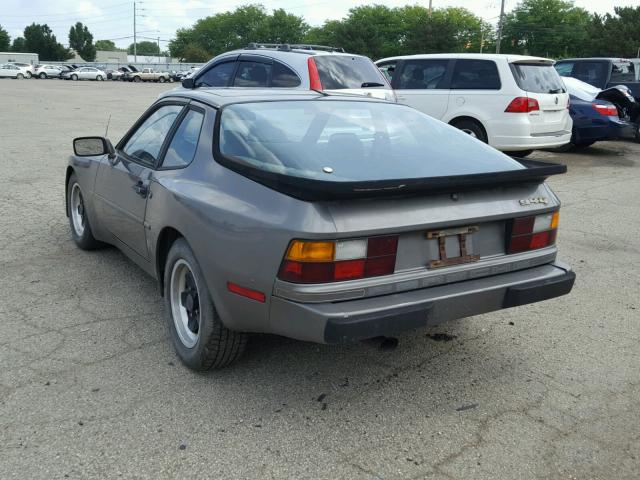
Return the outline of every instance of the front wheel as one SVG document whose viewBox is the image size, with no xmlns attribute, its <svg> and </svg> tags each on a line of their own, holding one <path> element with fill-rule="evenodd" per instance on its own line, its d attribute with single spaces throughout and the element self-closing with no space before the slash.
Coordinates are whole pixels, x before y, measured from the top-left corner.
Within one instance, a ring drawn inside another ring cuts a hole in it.
<svg viewBox="0 0 640 480">
<path fill-rule="evenodd" d="M 46 79 L 47 77 L 46 73 L 43 72 L 41 73 L 37 76 L 41 79 Z"/>
<path fill-rule="evenodd" d="M 488 143 L 487 135 L 484 129 L 481 124 L 474 120 L 470 119 L 463 119 L 452 123 L 452 127 L 453 126 L 459 129 L 484 143 Z"/>
<path fill-rule="evenodd" d="M 160 82 L 158 83 L 165 83 L 165 78 L 163 77 L 159 77 L 158 81 Z"/>
<path fill-rule="evenodd" d="M 18 73 L 16 77 L 16 78 L 22 80 L 20 79 L 24 79 L 24 75 L 22 73 Z"/>
<path fill-rule="evenodd" d="M 83 193 L 76 176 L 72 174 L 69 180 L 67 188 L 67 212 L 73 239 L 77 246 L 84 250 L 91 250 L 100 247 L 102 244 L 93 236 L 85 206 Z"/>
<path fill-rule="evenodd" d="M 222 368 L 236 361 L 246 349 L 247 334 L 230 330 L 223 325 L 211 298 L 199 265 L 185 239 L 178 239 L 171 247 L 165 264 L 164 279 L 164 297 L 168 326 L 172 342 L 181 361 L 190 368 L 197 370 L 205 370 Z"/>
<path fill-rule="evenodd" d="M 100 75 L 99 74 L 96 78 L 97 81 L 103 81 L 103 77 Z"/>
<path fill-rule="evenodd" d="M 71 80 L 76 81 L 78 80 L 78 76 L 75 74 L 74 73 L 71 77 Z"/>
<path fill-rule="evenodd" d="M 30 79 L 32 76 L 31 72 L 28 72 L 27 70 L 26 77 L 28 79 Z"/>
<path fill-rule="evenodd" d="M 133 79 L 133 80 L 135 83 L 139 83 L 141 80 L 142 79 L 138 76 L 135 76 Z"/>
</svg>

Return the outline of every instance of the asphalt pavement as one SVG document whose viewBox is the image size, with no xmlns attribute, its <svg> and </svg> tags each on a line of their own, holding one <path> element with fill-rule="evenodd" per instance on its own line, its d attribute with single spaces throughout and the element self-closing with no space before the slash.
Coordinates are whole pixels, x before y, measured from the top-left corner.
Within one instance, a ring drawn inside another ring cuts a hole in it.
<svg viewBox="0 0 640 480">
<path fill-rule="evenodd" d="M 265 335 L 252 337 L 247 354 L 233 367 L 203 375 L 183 367 L 168 341 L 163 305 L 154 282 L 114 248 L 85 253 L 74 246 L 64 211 L 64 172 L 74 136 L 107 134 L 115 143 L 161 92 L 176 85 L 28 80 L 2 80 L 0 88 L 0 479 L 208 478 L 223 479 L 589 479 L 616 480 L 640 478 L 640 145 L 629 142 L 605 142 L 578 153 L 536 153 L 531 157 L 567 163 L 570 172 L 549 181 L 563 202 L 558 241 L 561 259 L 573 265 L 578 277 L 572 294 L 549 301 L 465 319 L 401 335 L 398 345 L 366 342 L 348 346 L 322 346 Z"/>
</svg>

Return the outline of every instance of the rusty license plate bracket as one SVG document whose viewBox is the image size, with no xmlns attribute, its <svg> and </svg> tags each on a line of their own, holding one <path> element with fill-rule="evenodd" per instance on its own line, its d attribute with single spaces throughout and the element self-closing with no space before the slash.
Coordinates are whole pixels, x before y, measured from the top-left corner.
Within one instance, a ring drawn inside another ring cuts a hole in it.
<svg viewBox="0 0 640 480">
<path fill-rule="evenodd" d="M 467 250 L 467 236 L 480 230 L 478 226 L 470 226 L 466 227 L 460 227 L 426 232 L 427 239 L 438 239 L 439 260 L 430 260 L 428 268 L 439 268 L 449 266 L 476 262 L 480 259 L 480 255 L 469 254 Z M 446 250 L 446 238 L 451 236 L 457 236 L 459 242 L 460 256 L 456 257 L 447 257 Z"/>
</svg>

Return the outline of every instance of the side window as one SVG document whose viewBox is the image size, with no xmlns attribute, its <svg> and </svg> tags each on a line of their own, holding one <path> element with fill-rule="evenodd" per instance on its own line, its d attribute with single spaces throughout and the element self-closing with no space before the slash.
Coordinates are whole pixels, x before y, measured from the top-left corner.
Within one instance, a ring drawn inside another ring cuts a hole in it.
<svg viewBox="0 0 640 480">
<path fill-rule="evenodd" d="M 456 61 L 453 74 L 451 88 L 454 89 L 477 90 L 498 90 L 502 87 L 497 67 L 494 61 L 486 60 L 480 60 L 465 59 Z"/>
<path fill-rule="evenodd" d="M 195 84 L 198 87 L 202 86 L 209 87 L 224 87 L 228 86 L 236 64 L 235 60 L 218 64 L 209 69 L 196 79 Z"/>
<path fill-rule="evenodd" d="M 611 78 L 610 83 L 620 82 L 637 82 L 635 71 L 634 64 L 630 62 L 620 62 L 618 63 L 613 63 L 612 66 Z"/>
<path fill-rule="evenodd" d="M 394 60 L 393 62 L 384 62 L 384 63 L 377 66 L 380 70 L 385 76 L 389 82 L 390 83 L 392 82 L 393 78 L 393 74 L 395 73 L 396 65 L 397 64 Z"/>
<path fill-rule="evenodd" d="M 434 59 L 432 60 L 418 60 L 406 61 L 398 82 L 397 89 L 440 89 L 444 88 L 444 82 L 446 75 L 449 62 L 447 59 Z"/>
<path fill-rule="evenodd" d="M 295 72 L 280 62 L 274 61 L 272 68 L 272 78 L 271 87 L 296 87 L 300 85 L 301 81 Z"/>
<path fill-rule="evenodd" d="M 587 83 L 594 85 L 602 85 L 606 82 L 607 70 L 607 62 L 595 62 L 585 61 L 583 62 L 578 62 L 574 67 L 572 76 Z"/>
<path fill-rule="evenodd" d="M 236 87 L 268 87 L 268 83 L 271 67 L 269 64 L 247 61 L 241 61 L 237 70 L 233 84 Z"/>
<path fill-rule="evenodd" d="M 556 70 L 560 76 L 571 76 L 574 64 L 573 62 L 561 62 L 563 63 L 558 63 L 554 65 L 554 66 Z"/>
<path fill-rule="evenodd" d="M 200 111 L 190 109 L 184 118 L 175 133 L 164 157 L 162 165 L 165 168 L 170 168 L 183 167 L 189 165 L 194 158 L 203 122 L 204 116 Z"/>
<path fill-rule="evenodd" d="M 176 118 L 183 107 L 179 105 L 167 105 L 159 108 L 146 119 L 137 129 L 129 139 L 123 148 L 123 152 L 135 160 L 150 166 L 154 165 L 157 159 L 163 144 Z"/>
</svg>

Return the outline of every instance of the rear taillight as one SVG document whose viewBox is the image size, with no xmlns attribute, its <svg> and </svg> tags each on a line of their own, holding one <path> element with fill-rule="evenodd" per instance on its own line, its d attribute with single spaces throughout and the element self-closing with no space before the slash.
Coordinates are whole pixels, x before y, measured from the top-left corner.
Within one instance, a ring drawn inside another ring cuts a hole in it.
<svg viewBox="0 0 640 480">
<path fill-rule="evenodd" d="M 310 90 L 322 91 L 323 89 L 318 70 L 315 61 L 313 57 L 308 57 L 308 70 L 310 82 Z"/>
<path fill-rule="evenodd" d="M 534 98 L 524 97 L 517 97 L 510 102 L 505 111 L 509 113 L 527 113 L 535 111 L 539 111 L 539 105 L 538 101 Z"/>
<path fill-rule="evenodd" d="M 510 226 L 510 231 L 508 237 L 507 254 L 515 253 L 547 247 L 555 244 L 559 219 L 559 210 L 541 215 L 516 218 L 511 221 Z"/>
<path fill-rule="evenodd" d="M 359 239 L 331 241 L 311 241 L 295 240 L 290 243 L 279 271 L 278 278 L 292 283 L 324 283 L 351 280 L 386 275 L 394 273 L 395 268 L 398 240 L 398 236 L 384 236 Z"/>
<path fill-rule="evenodd" d="M 593 103 L 592 106 L 596 111 L 602 115 L 607 116 L 618 116 L 618 112 L 615 106 L 611 105 L 607 105 L 595 103 Z"/>
</svg>

